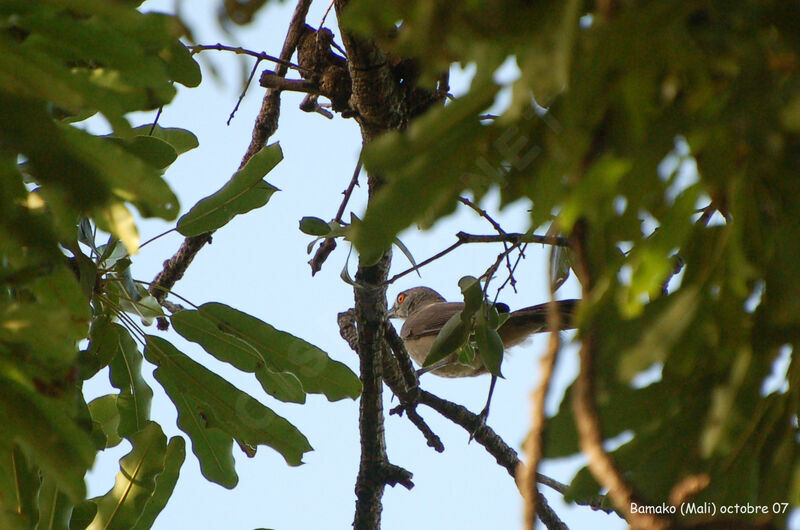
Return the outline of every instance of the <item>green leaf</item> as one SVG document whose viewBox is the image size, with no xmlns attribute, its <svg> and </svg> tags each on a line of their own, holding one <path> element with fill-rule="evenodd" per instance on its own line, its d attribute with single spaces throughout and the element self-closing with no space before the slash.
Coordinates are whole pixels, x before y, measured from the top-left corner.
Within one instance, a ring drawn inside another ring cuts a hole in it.
<svg viewBox="0 0 800 530">
<path fill-rule="evenodd" d="M 650 318 L 639 339 L 633 346 L 621 352 L 620 356 L 618 374 L 622 381 L 630 381 L 635 375 L 649 367 L 656 362 L 663 361 L 676 343 L 687 330 L 692 321 L 699 302 L 698 290 L 694 288 L 684 288 L 672 297 L 669 304 L 656 316 Z"/>
<path fill-rule="evenodd" d="M 106 440 L 103 449 L 117 446 L 122 441 L 122 437 L 118 434 L 118 430 L 120 422 L 120 416 L 117 403 L 117 395 L 111 394 L 93 399 L 88 405 L 91 416 L 94 424 L 103 434 Z"/>
<path fill-rule="evenodd" d="M 490 373 L 495 376 L 502 377 L 500 369 L 504 353 L 504 348 L 502 340 L 496 330 L 489 327 L 485 319 L 479 318 L 475 328 L 475 339 L 478 349 L 479 354 L 485 366 Z"/>
<path fill-rule="evenodd" d="M 116 352 L 110 364 L 109 378 L 112 385 L 120 390 L 117 399 L 117 406 L 120 416 L 118 434 L 125 438 L 129 438 L 147 425 L 150 420 L 150 407 L 153 394 L 152 390 L 142 377 L 142 355 L 138 350 L 136 343 L 127 330 L 117 324 L 110 324 L 108 340 Z"/>
<path fill-rule="evenodd" d="M 427 227 L 437 219 L 455 208 L 458 196 L 465 185 L 464 176 L 480 159 L 480 155 L 471 150 L 484 131 L 478 116 L 490 104 L 498 88 L 490 80 L 474 88 L 470 94 L 451 103 L 443 108 L 435 108 L 414 122 L 406 132 L 386 134 L 368 144 L 363 151 L 364 165 L 371 171 L 386 177 L 387 181 L 370 202 L 362 223 L 353 227 L 353 241 L 364 265 L 375 263 L 394 240 L 400 231 L 415 222 Z"/>
<path fill-rule="evenodd" d="M 38 516 L 37 498 L 41 482 L 40 471 L 29 463 L 19 446 L 12 443 L 6 446 L 7 440 L 3 440 L 0 444 L 0 525 L 11 530 L 33 528 Z"/>
<path fill-rule="evenodd" d="M 231 489 L 237 481 L 231 449 L 233 440 L 243 447 L 254 448 L 260 445 L 268 445 L 281 454 L 289 465 L 299 465 L 303 454 L 311 449 L 307 439 L 289 422 L 234 386 L 177 350 L 172 344 L 158 337 L 148 335 L 145 355 L 148 360 L 157 366 L 154 375 L 178 408 L 178 426 L 191 437 L 193 451 L 200 461 L 202 471 L 206 478 Z"/>
<path fill-rule="evenodd" d="M 412 254 L 405 244 L 398 238 L 395 238 L 394 243 L 401 251 L 409 261 L 413 268 L 418 266 Z M 417 268 L 416 272 L 420 278 L 421 274 Z"/>
<path fill-rule="evenodd" d="M 166 505 L 173 492 L 179 476 L 180 469 L 185 459 L 185 440 L 181 437 L 177 436 L 170 439 L 166 449 L 164 470 L 156 478 L 156 487 L 143 509 L 141 515 L 132 530 L 147 530 L 151 528 L 155 520 Z"/>
<path fill-rule="evenodd" d="M 25 345 L 29 361 L 39 362 L 45 370 L 36 375 L 40 377 L 51 372 L 55 376 L 71 365 L 77 355 L 76 342 L 88 336 L 89 312 L 88 300 L 83 294 L 74 274 L 66 266 L 55 266 L 48 274 L 39 276 L 29 284 L 34 300 L 15 301 L 0 305 L 0 343 Z"/>
<path fill-rule="evenodd" d="M 118 348 L 119 332 L 109 318 L 99 317 L 92 322 L 89 337 L 89 345 L 87 349 L 80 352 L 79 360 L 79 364 L 81 371 L 78 377 L 82 380 L 87 380 L 94 376 L 98 371 L 107 366 L 117 354 Z"/>
<path fill-rule="evenodd" d="M 554 246 L 550 255 L 550 281 L 552 286 L 552 290 L 555 291 L 559 289 L 569 277 L 573 261 L 572 256 L 572 252 L 570 248 L 559 246 Z"/>
<path fill-rule="evenodd" d="M 325 352 L 313 345 L 288 333 L 278 330 L 272 326 L 252 316 L 220 303 L 206 303 L 198 308 L 206 318 L 210 319 L 224 332 L 236 337 L 255 348 L 272 369 L 278 372 L 288 372 L 295 375 L 307 393 L 322 393 L 331 401 L 343 399 L 348 397 L 354 399 L 360 394 L 361 384 L 356 375 L 345 365 L 330 358 Z"/>
<path fill-rule="evenodd" d="M 201 310 L 185 310 L 176 313 L 170 318 L 174 329 L 186 339 L 199 344 L 209 353 L 219 360 L 228 363 L 245 372 L 254 373 L 266 392 L 281 401 L 305 403 L 305 394 L 302 384 L 291 372 L 276 372 L 261 353 L 252 346 L 235 335 L 227 332 L 224 323 L 215 319 L 213 315 Z"/>
<path fill-rule="evenodd" d="M 465 306 L 462 312 L 462 320 L 468 323 L 472 317 L 478 310 L 482 306 L 484 298 L 480 283 L 477 279 L 471 276 L 464 276 L 459 280 L 458 284 L 462 292 Z"/>
<path fill-rule="evenodd" d="M 65 125 L 60 128 L 63 137 L 71 151 L 92 167 L 107 184 L 119 200 L 132 203 L 143 217 L 159 217 L 166 220 L 175 219 L 179 209 L 177 198 L 161 175 L 159 171 L 135 155 L 106 138 L 99 138 L 69 125 Z"/>
<path fill-rule="evenodd" d="M 69 530 L 86 530 L 96 516 L 97 510 L 97 504 L 91 500 L 87 500 L 75 506 L 71 516 Z"/>
<path fill-rule="evenodd" d="M 4 370 L 0 368 L 0 387 L 4 388 L 0 401 L 0 422 L 3 426 L 5 439 L 14 439 L 25 452 L 32 455 L 33 460 L 47 475 L 51 477 L 72 502 L 78 502 L 85 497 L 84 475 L 91 466 L 95 455 L 94 445 L 88 434 L 78 426 L 73 418 L 65 413 L 63 406 L 52 399 L 41 396 L 34 390 L 21 385 L 16 379 L 8 377 Z M 47 437 L 41 434 L 48 433 Z"/>
<path fill-rule="evenodd" d="M 69 527 L 70 520 L 73 509 L 73 504 L 64 493 L 60 491 L 55 481 L 45 475 L 42 481 L 41 488 L 39 492 L 39 519 L 36 529 L 50 529 L 67 530 Z"/>
<path fill-rule="evenodd" d="M 117 529 L 126 530 L 134 527 L 146 504 L 156 490 L 156 478 L 165 469 L 166 438 L 159 425 L 151 422 L 130 438 L 132 446 L 131 451 L 120 460 L 120 471 L 117 475 L 115 484 L 104 496 L 93 499 L 97 506 L 97 513 L 91 524 L 91 528 Z"/>
<path fill-rule="evenodd" d="M 166 62 L 168 74 L 171 78 L 187 87 L 197 87 L 200 83 L 202 79 L 202 73 L 199 65 L 194 59 L 188 49 L 182 44 L 176 41 L 171 45 L 160 52 L 160 57 Z"/>
<path fill-rule="evenodd" d="M 309 235 L 318 236 L 324 236 L 331 232 L 330 226 L 322 219 L 315 217 L 306 216 L 301 219 L 299 223 L 299 227 L 302 232 Z"/>
<path fill-rule="evenodd" d="M 536 29 L 532 38 L 526 41 L 526 45 L 521 47 L 521 52 L 517 59 L 522 74 L 516 84 L 531 88 L 537 101 L 544 106 L 549 106 L 556 95 L 568 88 L 573 43 L 578 33 L 578 20 L 582 13 L 580 0 L 570 0 L 566 2 L 556 2 L 542 6 L 534 22 Z M 519 98 L 527 103 L 530 99 L 526 92 L 516 86 L 514 91 L 524 97 Z"/>
<path fill-rule="evenodd" d="M 110 140 L 116 143 L 132 154 L 136 156 L 149 165 L 157 169 L 162 170 L 166 168 L 176 160 L 178 155 L 175 149 L 167 142 L 154 136 L 137 135 L 129 139 L 115 138 L 110 138 Z"/>
<path fill-rule="evenodd" d="M 177 229 L 184 236 L 193 236 L 215 230 L 225 225 L 235 216 L 265 205 L 277 188 L 261 179 L 280 162 L 283 156 L 278 143 L 263 148 L 251 158 L 243 168 L 235 173 L 231 179 L 219 191 L 201 200 L 186 214 L 182 216 L 178 222 Z"/>
<path fill-rule="evenodd" d="M 460 312 L 452 316 L 444 325 L 432 344 L 423 366 L 428 366 L 446 357 L 454 352 L 466 341 L 469 336 L 469 330 L 462 319 L 462 313 Z"/>
<path fill-rule="evenodd" d="M 129 255 L 135 255 L 139 251 L 140 237 L 133 216 L 126 206 L 121 202 L 112 202 L 106 206 L 96 209 L 94 213 L 93 217 L 97 223 L 98 227 L 111 234 L 122 242 L 126 250 Z"/>
<path fill-rule="evenodd" d="M 162 140 L 168 143 L 178 155 L 182 154 L 199 146 L 199 142 L 196 136 L 190 131 L 179 128 L 165 128 L 158 125 L 145 125 L 134 128 L 134 132 L 143 135 L 151 136 Z"/>
</svg>

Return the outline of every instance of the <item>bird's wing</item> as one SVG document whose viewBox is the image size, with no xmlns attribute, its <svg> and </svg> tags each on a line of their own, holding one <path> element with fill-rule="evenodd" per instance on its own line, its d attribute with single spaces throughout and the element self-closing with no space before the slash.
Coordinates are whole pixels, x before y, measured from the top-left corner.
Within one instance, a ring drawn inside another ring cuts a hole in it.
<svg viewBox="0 0 800 530">
<path fill-rule="evenodd" d="M 440 302 L 428 305 L 415 312 L 407 318 L 401 330 L 401 338 L 405 340 L 410 339 L 433 335 L 437 335 L 446 322 L 463 308 L 465 304 L 458 302 Z"/>
</svg>

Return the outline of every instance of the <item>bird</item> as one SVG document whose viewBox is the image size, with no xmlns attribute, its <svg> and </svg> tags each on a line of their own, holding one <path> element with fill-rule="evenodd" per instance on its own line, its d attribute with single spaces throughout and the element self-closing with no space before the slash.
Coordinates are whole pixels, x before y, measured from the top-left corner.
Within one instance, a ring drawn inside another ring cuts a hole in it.
<svg viewBox="0 0 800 530">
<path fill-rule="evenodd" d="M 405 319 L 400 332 L 401 337 L 411 358 L 419 365 L 423 366 L 435 339 L 446 322 L 465 307 L 463 302 L 447 302 L 443 296 L 429 287 L 420 286 L 406 290 L 398 294 L 393 305 L 388 312 L 388 317 Z M 549 302 L 512 311 L 508 318 L 497 330 L 506 350 L 523 342 L 532 334 L 547 331 L 547 315 Z M 430 371 L 440 377 L 468 377 L 480 375 L 488 372 L 481 359 L 477 354 L 470 365 L 457 362 L 456 355 L 452 354 Z M 579 301 L 574 299 L 556 301 L 560 316 L 561 330 L 574 328 L 573 316 Z"/>
</svg>

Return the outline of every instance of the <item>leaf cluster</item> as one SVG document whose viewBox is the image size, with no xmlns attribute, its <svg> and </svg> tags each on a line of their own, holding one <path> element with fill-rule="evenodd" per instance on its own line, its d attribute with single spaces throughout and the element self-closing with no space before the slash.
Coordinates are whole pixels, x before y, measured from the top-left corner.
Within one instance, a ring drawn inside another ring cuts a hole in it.
<svg viewBox="0 0 800 530">
<path fill-rule="evenodd" d="M 156 365 L 155 377 L 178 409 L 178 425 L 188 436 L 206 478 L 231 489 L 238 481 L 232 452 L 233 442 L 250 457 L 261 446 L 269 446 L 295 466 L 312 446 L 294 425 L 163 339 L 143 330 L 157 318 L 167 318 L 158 301 L 130 272 L 141 243 L 131 207 L 141 216 L 174 221 L 179 213 L 178 201 L 162 175 L 179 155 L 199 145 L 190 131 L 153 124 L 137 127 L 128 122 L 129 112 L 154 110 L 170 102 L 176 93 L 175 82 L 191 87 L 200 83 L 200 69 L 179 39 L 184 31 L 178 20 L 167 15 L 137 12 L 138 2 L 107 2 L 103 0 L 13 1 L 0 3 L 0 424 L 0 528 L 149 528 L 165 505 L 177 481 L 186 450 L 183 436 L 167 439 L 161 426 L 150 419 L 153 391 L 142 375 L 145 360 Z M 357 397 L 361 387 L 356 375 L 315 346 L 223 304 L 211 303 L 172 314 L 173 328 L 212 355 L 255 377 L 267 394 L 281 401 L 303 403 L 308 393 L 324 394 L 330 401 Z M 199 202 L 177 221 L 177 232 L 190 236 L 218 230 L 234 217 L 264 205 L 277 189 L 262 179 L 283 157 L 276 143 L 259 151 L 217 192 Z M 84 478 L 99 452 L 118 446 L 126 439 L 132 449 L 122 458 L 115 485 L 104 495 L 87 500 Z M 105 373 L 116 391 L 87 402 L 82 390 L 84 380 Z M 111 128 L 108 134 L 95 134 L 101 119 Z"/>
<path fill-rule="evenodd" d="M 388 133 L 367 146 L 362 156 L 367 169 L 385 181 L 351 236 L 366 262 L 376 261 L 400 231 L 413 224 L 426 228 L 456 208 L 458 196 L 468 190 L 479 200 L 490 190 L 499 190 L 503 206 L 520 199 L 531 202 L 530 231 L 553 224 L 568 237 L 579 220 L 585 226 L 584 303 L 578 318 L 578 341 L 590 335 L 597 346 L 596 399 L 606 439 L 628 439 L 613 452 L 615 461 L 648 503 L 670 502 L 672 490 L 688 477 L 706 474 L 712 479 L 695 500 L 766 505 L 778 501 L 800 502 L 800 483 L 797 421 L 800 385 L 797 357 L 800 324 L 799 161 L 800 42 L 798 6 L 784 2 L 617 2 L 611 12 L 583 2 L 392 2 L 352 1 L 343 23 L 402 56 L 413 56 L 431 75 L 457 63 L 474 65 L 475 75 L 467 93 L 429 112 L 401 132 Z M 563 457 L 579 451 L 569 392 L 547 433 L 547 457 Z M 601 490 L 586 468 L 572 481 L 572 498 L 588 499 Z M 520 76 L 503 85 L 493 75 L 504 61 L 514 61 Z M 486 109 L 500 102 L 503 111 L 487 120 Z M 510 98 L 497 99 L 503 88 Z"/>
</svg>

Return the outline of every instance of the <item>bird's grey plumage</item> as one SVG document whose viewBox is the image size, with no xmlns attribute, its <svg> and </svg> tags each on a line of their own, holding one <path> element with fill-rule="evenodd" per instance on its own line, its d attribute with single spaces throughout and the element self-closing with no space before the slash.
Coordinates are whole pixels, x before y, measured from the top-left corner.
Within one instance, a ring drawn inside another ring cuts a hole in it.
<svg viewBox="0 0 800 530">
<path fill-rule="evenodd" d="M 419 365 L 423 365 L 432 344 L 444 324 L 465 306 L 460 302 L 447 302 L 438 292 L 426 287 L 415 287 L 399 293 L 393 306 L 389 311 L 389 317 L 406 319 L 401 329 L 400 334 L 410 355 Z M 506 349 L 521 343 L 532 334 L 547 330 L 547 319 L 548 303 L 528 307 L 512 312 L 507 320 L 498 330 Z M 450 363 L 431 372 L 446 377 L 459 377 L 479 375 L 487 371 L 477 356 L 471 365 L 459 364 L 453 354 Z M 579 300 L 563 300 L 556 303 L 561 317 L 561 329 L 571 329 L 572 325 L 572 316 Z"/>
</svg>

